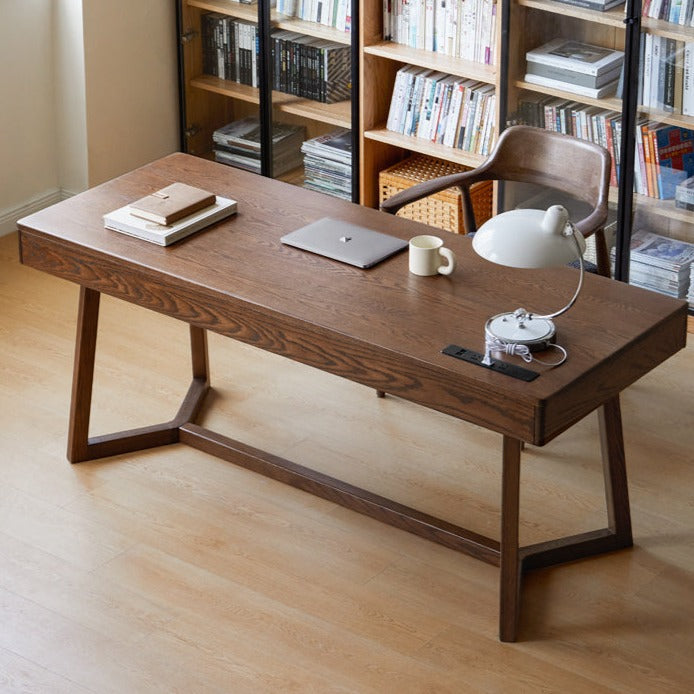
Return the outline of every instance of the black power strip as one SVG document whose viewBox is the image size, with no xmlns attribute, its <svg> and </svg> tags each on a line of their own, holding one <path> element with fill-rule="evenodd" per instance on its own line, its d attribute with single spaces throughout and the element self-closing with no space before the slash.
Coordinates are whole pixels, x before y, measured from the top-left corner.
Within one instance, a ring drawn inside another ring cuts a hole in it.
<svg viewBox="0 0 694 694">
<path fill-rule="evenodd" d="M 483 364 L 484 355 L 478 352 L 466 349 L 456 345 L 449 345 L 442 350 L 442 353 L 502 374 L 521 380 L 528 382 L 533 380 L 539 376 L 539 373 L 519 366 L 498 360 L 492 359 L 490 364 Z"/>
</svg>

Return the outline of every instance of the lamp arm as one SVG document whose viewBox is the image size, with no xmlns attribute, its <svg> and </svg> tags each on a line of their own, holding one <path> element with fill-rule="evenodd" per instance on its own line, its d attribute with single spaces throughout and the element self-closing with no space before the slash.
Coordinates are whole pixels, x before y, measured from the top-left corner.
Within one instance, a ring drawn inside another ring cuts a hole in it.
<svg viewBox="0 0 694 694">
<path fill-rule="evenodd" d="M 579 262 L 579 279 L 577 288 L 573 296 L 567 305 L 559 310 L 553 313 L 545 315 L 538 315 L 531 313 L 527 313 L 527 319 L 535 318 L 539 320 L 541 319 L 550 320 L 557 317 L 570 309 L 575 303 L 579 295 L 582 288 L 584 275 L 584 264 L 581 247 L 577 237 L 578 232 L 573 224 L 569 224 L 573 239 L 576 246 L 577 254 Z M 524 309 L 518 309 L 519 312 Z"/>
</svg>

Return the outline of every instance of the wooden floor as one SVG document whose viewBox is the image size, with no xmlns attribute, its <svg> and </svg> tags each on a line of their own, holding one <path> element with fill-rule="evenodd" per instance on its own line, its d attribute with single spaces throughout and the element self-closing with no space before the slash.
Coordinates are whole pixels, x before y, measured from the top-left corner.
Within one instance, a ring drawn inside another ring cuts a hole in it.
<svg viewBox="0 0 694 694">
<path fill-rule="evenodd" d="M 65 457 L 77 287 L 18 265 L 15 236 L 0 238 L 0 472 L 0 692 L 74 693 L 347 692 L 390 694 L 448 692 L 694 692 L 694 347 L 689 347 L 623 394 L 623 407 L 635 541 L 634 549 L 534 573 L 525 580 L 519 644 L 497 641 L 498 569 L 179 445 L 72 467 Z M 500 437 L 391 397 L 377 399 L 372 391 L 212 335 L 209 340 L 214 388 L 204 424 L 492 536 L 498 536 Z M 187 327 L 108 298 L 103 301 L 92 430 L 97 434 L 172 417 L 188 384 Z M 524 544 L 605 525 L 596 418 L 591 416 L 548 446 L 524 451 L 521 537 Z"/>
</svg>

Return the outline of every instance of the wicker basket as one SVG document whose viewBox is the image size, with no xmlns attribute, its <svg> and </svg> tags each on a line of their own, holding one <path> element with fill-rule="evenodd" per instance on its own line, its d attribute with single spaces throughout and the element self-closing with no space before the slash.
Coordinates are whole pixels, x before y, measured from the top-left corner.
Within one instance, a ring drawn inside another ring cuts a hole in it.
<svg viewBox="0 0 694 694">
<path fill-rule="evenodd" d="M 416 154 L 384 170 L 379 173 L 379 201 L 382 202 L 397 193 L 423 181 L 446 175 L 470 170 L 469 167 L 454 163 Z M 462 208 L 462 195 L 457 188 L 450 188 L 403 207 L 398 215 L 455 233 L 465 233 Z M 476 222 L 478 226 L 491 217 L 492 209 L 493 186 L 491 180 L 475 184 L 471 188 L 471 198 Z"/>
</svg>

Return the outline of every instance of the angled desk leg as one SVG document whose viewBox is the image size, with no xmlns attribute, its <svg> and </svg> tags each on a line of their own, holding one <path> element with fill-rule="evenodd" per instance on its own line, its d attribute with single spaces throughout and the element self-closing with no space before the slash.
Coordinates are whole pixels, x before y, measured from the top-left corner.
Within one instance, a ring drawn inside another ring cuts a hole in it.
<svg viewBox="0 0 694 694">
<path fill-rule="evenodd" d="M 194 420 L 200 409 L 209 387 L 208 355 L 206 333 L 203 329 L 190 326 L 193 380 L 176 416 L 170 422 L 89 438 L 89 430 L 100 298 L 100 292 L 81 286 L 80 291 L 69 427 L 67 458 L 74 463 L 179 442 L 179 427 Z"/>
<path fill-rule="evenodd" d="M 615 396 L 601 407 L 598 412 L 602 456 L 609 530 L 614 534 L 616 548 L 632 547 L 633 543 L 623 435 L 619 396 Z"/>
<path fill-rule="evenodd" d="M 520 593 L 522 574 L 522 568 L 519 549 L 519 508 L 521 441 L 504 435 L 503 442 L 503 458 L 502 481 L 500 561 L 500 596 L 499 619 L 499 639 L 508 642 L 516 640 L 520 603 Z"/>
<path fill-rule="evenodd" d="M 551 566 L 633 546 L 622 424 L 619 397 L 615 396 L 606 402 L 598 411 L 608 524 L 607 528 L 600 529 L 519 548 L 518 524 L 519 520 L 519 469 L 521 442 L 505 437 L 503 446 L 502 499 L 502 521 L 500 551 L 501 579 L 500 592 L 500 641 L 516 641 L 522 577 L 525 571 Z"/>
</svg>

